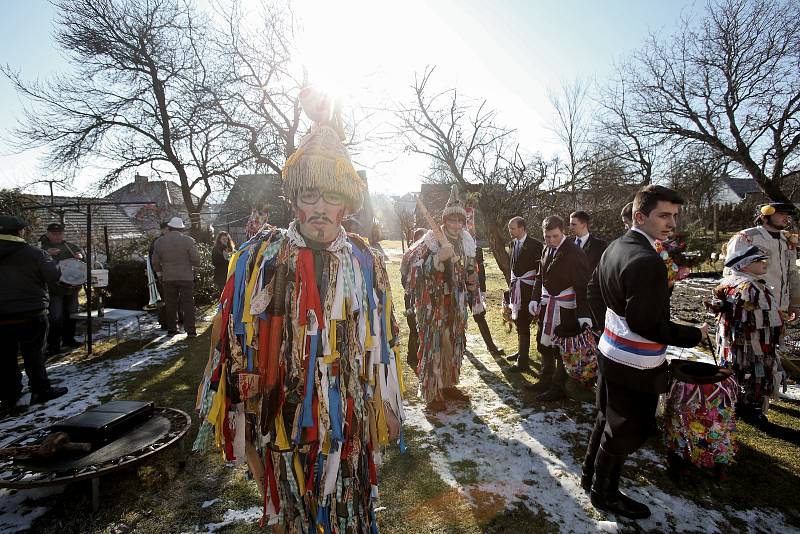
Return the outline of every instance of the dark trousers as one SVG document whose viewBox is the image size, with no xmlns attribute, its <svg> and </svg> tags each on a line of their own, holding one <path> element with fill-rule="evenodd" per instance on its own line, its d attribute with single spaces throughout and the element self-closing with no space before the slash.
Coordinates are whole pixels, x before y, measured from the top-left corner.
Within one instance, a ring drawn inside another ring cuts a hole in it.
<svg viewBox="0 0 800 534">
<path fill-rule="evenodd" d="M 599 353 L 598 357 L 600 369 L 597 388 L 597 407 L 598 411 L 595 423 L 594 436 L 602 428 L 603 433 L 600 443 L 606 452 L 616 455 L 629 455 L 640 448 L 654 428 L 656 411 L 659 394 L 633 389 L 606 376 L 603 368 L 605 358 Z"/>
<path fill-rule="evenodd" d="M 165 320 L 168 331 L 177 331 L 176 319 L 179 312 L 182 314 L 184 328 L 186 332 L 192 334 L 196 332 L 194 308 L 193 289 L 193 280 L 180 281 L 163 281 L 165 306 Z"/>
<path fill-rule="evenodd" d="M 485 345 L 490 352 L 494 352 L 497 351 L 497 348 L 493 341 L 490 330 L 488 324 L 486 320 L 486 311 L 473 315 L 474 320 L 478 326 L 480 332 Z"/>
<path fill-rule="evenodd" d="M 62 342 L 67 343 L 74 341 L 76 326 L 76 321 L 71 318 L 71 314 L 76 313 L 78 309 L 78 291 L 75 290 L 67 294 L 50 294 L 49 311 L 49 331 L 47 335 L 47 344 L 50 349 L 55 350 L 59 349 Z"/>
<path fill-rule="evenodd" d="M 30 318 L 10 321 L 0 321 L 0 372 L 0 399 L 13 401 L 18 398 L 22 390 L 22 378 L 18 363 L 18 353 L 22 353 L 25 371 L 29 381 L 29 386 L 32 393 L 37 393 L 47 390 L 50 386 L 45 367 L 45 341 L 48 331 L 48 317 L 45 313 Z"/>
<path fill-rule="evenodd" d="M 564 392 L 567 375 L 559 349 L 541 345 L 541 339 L 543 327 L 543 315 L 540 315 L 537 328 L 537 348 L 542 360 L 542 367 L 539 381 L 549 385 L 551 390 L 558 392 Z"/>
<path fill-rule="evenodd" d="M 409 367 L 416 371 L 418 363 L 418 353 L 419 343 L 416 316 L 413 309 L 411 310 L 407 310 L 406 315 L 407 322 L 409 329 L 409 333 L 407 349 L 407 355 L 406 360 Z"/>
<path fill-rule="evenodd" d="M 530 349 L 530 328 L 533 318 L 529 312 L 524 302 L 518 313 L 517 319 L 514 321 L 516 328 L 518 339 L 518 356 L 517 365 L 524 368 L 529 367 L 530 363 L 529 355 Z"/>
</svg>

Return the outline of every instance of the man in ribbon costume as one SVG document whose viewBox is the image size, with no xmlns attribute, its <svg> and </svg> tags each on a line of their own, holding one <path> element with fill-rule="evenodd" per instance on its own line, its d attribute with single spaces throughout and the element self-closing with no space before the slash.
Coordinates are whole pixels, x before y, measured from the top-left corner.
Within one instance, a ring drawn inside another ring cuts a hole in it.
<svg viewBox="0 0 800 534">
<path fill-rule="evenodd" d="M 406 277 L 406 291 L 414 293 L 419 341 L 417 374 L 420 380 L 420 391 L 429 408 L 436 411 L 446 409 L 445 399 L 464 399 L 465 395 L 456 389 L 463 357 L 466 347 L 466 328 L 471 307 L 479 302 L 476 271 L 476 243 L 466 229 L 466 211 L 459 197 L 457 187 L 453 186 L 448 202 L 442 214 L 442 226 L 428 231 L 420 241 L 416 242 L 404 256 L 401 274 Z"/>
<path fill-rule="evenodd" d="M 666 239 L 676 226 L 676 217 L 683 200 L 677 193 L 663 186 L 649 185 L 636 194 L 633 205 L 633 227 L 625 234 L 610 244 L 593 275 L 588 287 L 588 297 L 595 322 L 606 325 L 598 346 L 599 379 L 597 390 L 598 413 L 582 467 L 581 486 L 591 493 L 591 501 L 595 508 L 634 519 L 647 518 L 650 514 L 649 507 L 622 494 L 618 487 L 624 460 L 643 444 L 654 425 L 656 408 L 659 394 L 667 391 L 669 385 L 665 354 L 668 345 L 691 347 L 698 344 L 707 331 L 705 323 L 701 328 L 677 324 L 671 321 L 667 269 L 656 249 L 656 241 Z"/>
<path fill-rule="evenodd" d="M 377 470 L 383 446 L 398 438 L 403 449 L 401 426 L 404 415 L 401 395 L 403 388 L 398 355 L 399 342 L 389 281 L 383 261 L 360 237 L 346 234 L 340 222 L 360 207 L 366 186 L 355 171 L 342 141 L 343 135 L 330 102 L 307 87 L 300 94 L 301 106 L 314 123 L 282 170 L 286 195 L 291 198 L 296 216 L 286 231 L 266 225 L 233 255 L 213 326 L 210 359 L 197 397 L 202 423 L 194 448 L 201 451 L 213 443 L 222 451 L 225 460 L 246 461 L 263 495 L 264 521 L 273 525 L 276 532 L 303 533 L 378 532 L 374 504 L 377 494 Z"/>
<path fill-rule="evenodd" d="M 509 220 L 507 227 L 511 237 L 510 272 L 509 290 L 504 294 L 504 305 L 509 309 L 516 328 L 518 340 L 518 352 L 508 357 L 509 361 L 517 361 L 511 369 L 512 372 L 530 372 L 529 360 L 530 340 L 530 326 L 534 318 L 529 312 L 527 304 L 530 298 L 539 268 L 543 247 L 542 243 L 527 234 L 526 223 L 522 217 L 516 216 Z"/>
<path fill-rule="evenodd" d="M 539 393 L 535 399 L 542 401 L 555 401 L 564 398 L 567 375 L 559 346 L 556 338 L 564 338 L 576 335 L 585 327 L 592 327 L 590 312 L 586 298 L 586 289 L 590 275 L 587 257 L 573 240 L 566 237 L 564 219 L 554 215 L 544 218 L 542 228 L 545 244 L 539 271 L 528 307 L 531 315 L 538 316 L 537 347 L 543 363 L 539 382 L 528 388 Z"/>
</svg>

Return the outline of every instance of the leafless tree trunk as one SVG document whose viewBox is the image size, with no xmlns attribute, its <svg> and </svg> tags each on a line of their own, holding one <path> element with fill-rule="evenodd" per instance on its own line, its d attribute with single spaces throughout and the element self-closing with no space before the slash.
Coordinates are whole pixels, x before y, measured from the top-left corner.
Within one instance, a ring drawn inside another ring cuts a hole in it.
<svg viewBox="0 0 800 534">
<path fill-rule="evenodd" d="M 571 195 L 573 204 L 572 209 L 578 209 L 578 191 L 584 189 L 587 185 L 585 180 L 586 158 L 589 147 L 589 137 L 592 127 L 592 118 L 589 107 L 588 98 L 589 85 L 585 80 L 577 79 L 571 83 L 562 83 L 558 92 L 550 91 L 548 96 L 555 112 L 555 117 L 551 130 L 557 137 L 561 141 L 566 157 L 563 163 L 568 182 L 562 185 L 561 189 L 567 189 Z"/>
</svg>

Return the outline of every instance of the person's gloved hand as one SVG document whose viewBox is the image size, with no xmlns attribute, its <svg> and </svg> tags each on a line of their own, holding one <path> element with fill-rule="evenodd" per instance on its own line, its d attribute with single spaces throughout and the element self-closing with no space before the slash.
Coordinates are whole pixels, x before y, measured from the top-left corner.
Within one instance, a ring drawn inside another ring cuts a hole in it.
<svg viewBox="0 0 800 534">
<path fill-rule="evenodd" d="M 538 316 L 540 309 L 540 303 L 537 301 L 532 301 L 528 304 L 528 308 L 529 312 L 532 316 Z"/>
<path fill-rule="evenodd" d="M 587 328 L 591 329 L 593 327 L 593 323 L 591 319 L 587 318 L 583 317 L 585 318 L 578 318 L 578 323 L 581 330 Z"/>
<path fill-rule="evenodd" d="M 439 249 L 436 254 L 436 260 L 441 263 L 442 263 L 454 257 L 455 253 L 453 245 L 448 243 Z"/>
</svg>

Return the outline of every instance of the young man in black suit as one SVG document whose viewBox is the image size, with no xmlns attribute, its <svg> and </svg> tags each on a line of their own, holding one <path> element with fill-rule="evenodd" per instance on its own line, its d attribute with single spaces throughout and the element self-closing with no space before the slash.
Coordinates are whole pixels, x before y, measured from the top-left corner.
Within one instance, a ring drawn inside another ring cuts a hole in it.
<svg viewBox="0 0 800 534">
<path fill-rule="evenodd" d="M 579 210 L 570 214 L 569 223 L 570 232 L 574 237 L 575 244 L 585 253 L 589 264 L 590 273 L 593 272 L 599 262 L 602 255 L 608 244 L 589 232 L 589 225 L 591 218 L 587 211 Z"/>
<path fill-rule="evenodd" d="M 665 187 L 652 185 L 640 190 L 635 196 L 633 208 L 633 226 L 627 233 L 610 244 L 593 275 L 588 288 L 588 297 L 595 322 L 605 327 L 598 346 L 599 379 L 597 393 L 598 412 L 583 465 L 581 486 L 591 493 L 591 502 L 595 508 L 634 519 L 647 518 L 650 514 L 649 508 L 621 493 L 618 487 L 621 472 L 625 459 L 643 444 L 654 424 L 658 395 L 668 389 L 667 362 L 665 356 L 667 346 L 691 347 L 697 345 L 708 330 L 704 323 L 701 328 L 676 324 L 669 319 L 670 308 L 666 266 L 655 249 L 655 241 L 666 239 L 676 226 L 676 217 L 683 200 L 677 193 Z"/>
<path fill-rule="evenodd" d="M 535 398 L 540 401 L 556 401 L 565 397 L 566 372 L 559 348 L 553 340 L 553 336 L 566 337 L 577 335 L 584 326 L 592 326 L 586 295 L 586 289 L 590 275 L 588 263 L 585 255 L 572 240 L 564 234 L 565 225 L 563 219 L 557 216 L 548 216 L 543 220 L 542 227 L 546 246 L 542 256 L 539 275 L 536 280 L 529 305 L 529 312 L 534 316 L 538 315 L 537 347 L 542 359 L 543 365 L 539 382 L 529 387 L 540 394 Z"/>
<path fill-rule="evenodd" d="M 534 283 L 539 267 L 543 247 L 542 243 L 527 235 L 525 220 L 521 217 L 517 216 L 508 221 L 508 231 L 512 238 L 510 245 L 511 251 L 510 267 L 511 277 L 509 290 L 504 294 L 504 305 L 511 309 L 511 315 L 516 327 L 518 339 L 518 352 L 507 359 L 518 362 L 510 368 L 511 372 L 529 372 L 530 326 L 533 319 L 529 312 L 527 304 L 530 300 Z"/>
</svg>

